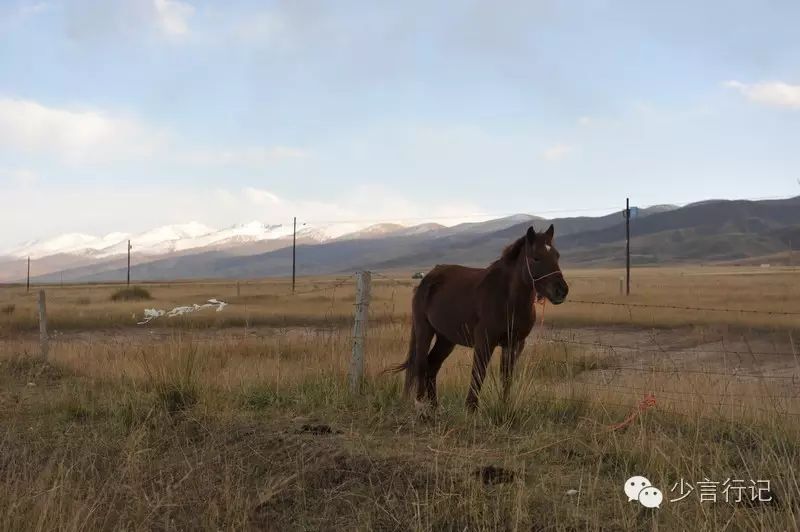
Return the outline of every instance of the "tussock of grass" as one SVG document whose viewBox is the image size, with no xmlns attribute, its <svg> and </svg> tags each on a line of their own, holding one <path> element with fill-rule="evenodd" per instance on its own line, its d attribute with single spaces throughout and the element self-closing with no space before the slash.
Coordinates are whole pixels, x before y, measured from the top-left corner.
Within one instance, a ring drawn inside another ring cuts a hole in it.
<svg viewBox="0 0 800 532">
<path fill-rule="evenodd" d="M 55 365 L 43 360 L 38 354 L 33 354 L 24 352 L 16 354 L 6 354 L 6 358 L 0 358 L 0 371 L 14 377 L 20 382 L 25 384 L 29 382 L 38 383 L 43 383 L 57 381 L 64 376 L 64 368 L 58 365 Z"/>
<path fill-rule="evenodd" d="M 149 291 L 141 287 L 136 286 L 132 287 L 120 289 L 116 291 L 111 295 L 110 299 L 115 302 L 120 301 L 140 301 L 153 299 L 152 298 Z"/>
<path fill-rule="evenodd" d="M 168 413 L 173 414 L 189 409 L 198 401 L 199 392 L 197 346 L 191 343 L 185 343 L 175 342 L 168 345 L 165 349 L 153 354 L 143 352 L 141 356 L 141 365 L 146 378 L 145 382 L 147 386 L 155 392 L 156 396 Z"/>
<path fill-rule="evenodd" d="M 540 429 L 549 424 L 557 424 L 562 427 L 575 426 L 580 418 L 588 412 L 590 403 L 586 395 L 574 393 L 564 397 L 555 397 L 541 387 L 541 382 L 534 377 L 537 375 L 536 364 L 528 367 L 523 367 L 516 377 L 508 394 L 504 393 L 503 388 L 498 379 L 491 374 L 481 393 L 480 411 L 493 425 L 510 429 Z"/>
<path fill-rule="evenodd" d="M 243 391 L 241 399 L 241 403 L 245 409 L 259 411 L 284 403 L 284 398 L 279 394 L 275 388 L 269 385 L 254 385 Z"/>
<path fill-rule="evenodd" d="M 537 378 L 559 380 L 571 379 L 582 373 L 605 368 L 609 366 L 611 361 L 607 358 L 601 359 L 595 354 L 587 353 L 585 349 L 578 349 L 567 344 L 555 345 L 551 344 L 535 345 L 531 353 L 526 354 L 531 360 L 527 368 L 527 374 L 529 378 Z"/>
</svg>

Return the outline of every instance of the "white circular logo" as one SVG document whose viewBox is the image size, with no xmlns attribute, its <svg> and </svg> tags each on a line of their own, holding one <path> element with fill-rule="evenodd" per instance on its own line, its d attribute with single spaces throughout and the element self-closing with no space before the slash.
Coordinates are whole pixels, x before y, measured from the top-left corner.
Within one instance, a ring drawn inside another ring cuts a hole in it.
<svg viewBox="0 0 800 532">
<path fill-rule="evenodd" d="M 640 492 L 638 500 L 644 506 L 648 508 L 659 508 L 663 500 L 663 493 L 658 489 L 650 486 L 645 488 Z"/>
<path fill-rule="evenodd" d="M 626 481 L 624 487 L 625 494 L 627 495 L 629 501 L 638 500 L 640 492 L 645 488 L 651 486 L 651 482 L 646 478 L 642 476 L 633 476 Z"/>
</svg>

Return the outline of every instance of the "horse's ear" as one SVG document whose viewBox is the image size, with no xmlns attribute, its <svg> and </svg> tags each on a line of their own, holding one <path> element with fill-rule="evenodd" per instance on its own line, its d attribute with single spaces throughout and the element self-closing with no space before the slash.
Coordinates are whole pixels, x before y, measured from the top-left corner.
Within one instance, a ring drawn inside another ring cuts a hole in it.
<svg viewBox="0 0 800 532">
<path fill-rule="evenodd" d="M 548 245 L 552 245 L 552 241 L 554 236 L 554 226 L 551 224 L 544 234 L 545 236 L 545 243 Z"/>
<path fill-rule="evenodd" d="M 530 226 L 526 232 L 526 236 L 529 242 L 531 243 L 535 242 L 536 238 L 536 233 L 533 227 L 534 226 Z"/>
</svg>

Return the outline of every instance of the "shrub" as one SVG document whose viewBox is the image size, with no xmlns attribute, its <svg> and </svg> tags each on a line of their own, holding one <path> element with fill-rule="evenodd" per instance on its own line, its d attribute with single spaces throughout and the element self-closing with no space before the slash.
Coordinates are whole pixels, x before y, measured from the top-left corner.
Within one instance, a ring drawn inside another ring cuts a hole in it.
<svg viewBox="0 0 800 532">
<path fill-rule="evenodd" d="M 139 287 L 128 287 L 116 291 L 112 294 L 111 299 L 113 301 L 133 301 L 148 300 L 152 299 L 151 295 L 146 289 Z"/>
</svg>

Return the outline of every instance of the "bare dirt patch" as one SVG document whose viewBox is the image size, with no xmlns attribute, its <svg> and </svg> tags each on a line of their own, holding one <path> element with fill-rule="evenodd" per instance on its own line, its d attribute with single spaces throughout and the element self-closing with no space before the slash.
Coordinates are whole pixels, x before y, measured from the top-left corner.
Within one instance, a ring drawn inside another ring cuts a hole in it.
<svg viewBox="0 0 800 532">
<path fill-rule="evenodd" d="M 721 328 L 698 328 L 684 327 L 672 329 L 653 329 L 613 326 L 609 327 L 594 327 L 550 328 L 543 332 L 535 333 L 529 349 L 535 356 L 536 344 L 563 344 L 585 352 L 629 366 L 650 367 L 667 365 L 676 369 L 722 371 L 730 373 L 758 373 L 790 376 L 800 369 L 800 355 L 790 333 L 769 331 L 750 330 L 745 333 Z"/>
</svg>

